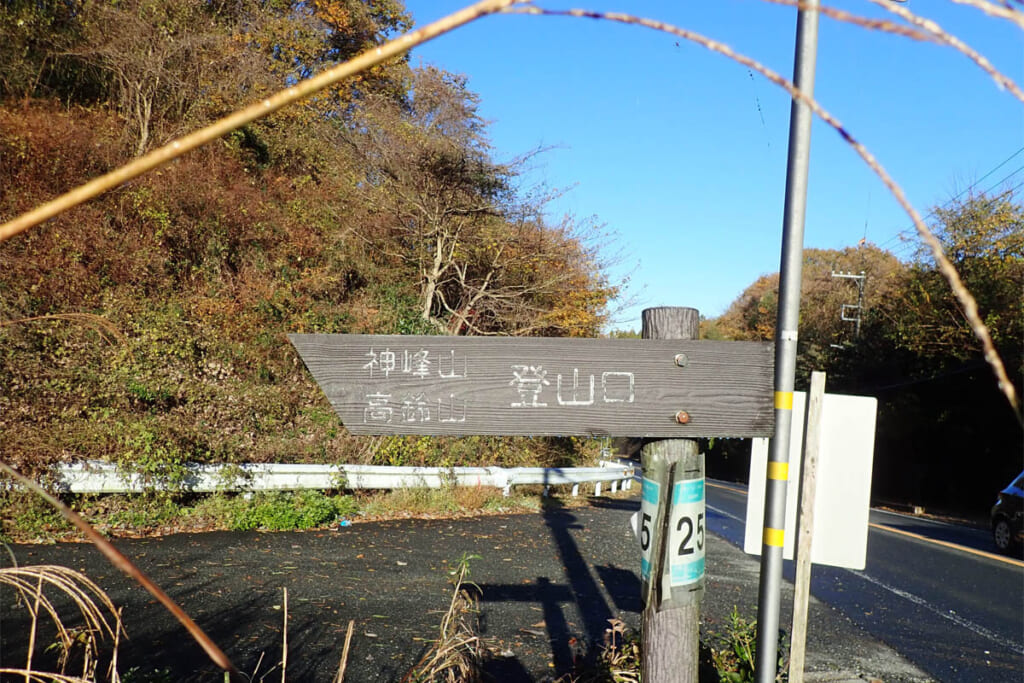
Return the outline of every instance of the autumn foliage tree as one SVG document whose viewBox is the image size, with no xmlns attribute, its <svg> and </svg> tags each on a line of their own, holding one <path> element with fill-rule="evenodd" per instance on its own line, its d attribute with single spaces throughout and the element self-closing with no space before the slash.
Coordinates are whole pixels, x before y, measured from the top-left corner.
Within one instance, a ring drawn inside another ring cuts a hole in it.
<svg viewBox="0 0 1024 683">
<path fill-rule="evenodd" d="M 465 78 L 430 67 L 412 71 L 408 97 L 401 103 L 385 97 L 371 97 L 359 111 L 359 123 L 351 133 L 352 144 L 365 161 L 366 187 L 373 204 L 387 219 L 372 237 L 381 251 L 408 269 L 418 281 L 418 309 L 421 320 L 439 331 L 470 334 L 595 335 L 602 324 L 605 307 L 617 290 L 604 281 L 597 253 L 581 226 L 567 220 L 557 226 L 548 226 L 544 213 L 548 198 L 532 199 L 517 188 L 518 172 L 526 157 L 505 165 L 493 161 L 484 123 L 477 112 L 477 97 L 466 88 Z M 564 309 L 572 308 L 577 315 L 568 315 Z"/>
<path fill-rule="evenodd" d="M 881 494 L 908 488 L 918 500 L 984 512 L 995 493 L 1020 470 L 1021 423 L 999 391 L 961 309 L 928 255 L 921 253 L 905 272 L 896 291 L 879 304 L 870 318 L 865 344 L 850 355 L 847 372 L 858 380 L 855 385 L 878 395 L 882 404 L 879 423 L 885 437 L 876 483 Z M 1011 190 L 994 195 L 972 194 L 935 208 L 933 228 L 977 303 L 1019 394 L 1024 377 L 1024 208 Z M 973 466 L 962 466 L 966 457 Z"/>
<path fill-rule="evenodd" d="M 7 461 L 33 470 L 59 460 L 94 458 L 123 462 L 171 482 L 189 461 L 368 461 L 381 449 L 347 434 L 291 349 L 286 332 L 596 335 L 614 291 L 585 226 L 547 221 L 543 204 L 518 184 L 515 165 L 494 161 L 474 95 L 461 77 L 397 59 L 242 130 L 0 245 L 0 425 Z M 402 3 L 392 0 L 231 0 L 118 0 L 33 2 L 14 0 L 0 4 L 0 218 L 7 219 L 214 118 L 380 43 L 411 24 Z M 483 455 L 512 462 L 563 463 L 585 449 L 577 443 L 535 440 L 514 445 L 432 442 L 429 448 L 406 444 L 387 450 L 389 459 L 419 464 L 472 462 Z"/>
</svg>

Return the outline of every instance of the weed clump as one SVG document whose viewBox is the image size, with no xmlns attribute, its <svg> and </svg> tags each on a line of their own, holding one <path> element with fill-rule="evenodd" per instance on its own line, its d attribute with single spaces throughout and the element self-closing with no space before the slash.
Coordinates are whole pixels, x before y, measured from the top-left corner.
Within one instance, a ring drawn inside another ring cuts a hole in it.
<svg viewBox="0 0 1024 683">
<path fill-rule="evenodd" d="M 26 635 L 27 649 L 23 668 L 2 668 L 0 673 L 22 677 L 26 680 L 66 680 L 95 681 L 101 658 L 100 642 L 109 639 L 113 643 L 108 665 L 108 676 L 111 681 L 119 680 L 117 672 L 117 648 L 124 633 L 120 613 L 103 590 L 85 575 L 69 568 L 53 565 L 0 568 L 0 585 L 12 588 L 20 605 L 27 611 L 29 626 Z M 71 625 L 59 607 L 62 603 L 58 595 L 70 601 L 81 620 L 78 625 Z M 47 634 L 52 634 L 52 643 L 43 647 Z M 51 627 L 49 631 L 43 628 L 48 615 Z M 47 662 L 43 664 L 38 663 L 40 651 Z"/>
<path fill-rule="evenodd" d="M 734 606 L 723 633 L 713 634 L 707 638 L 706 646 L 710 649 L 712 662 L 719 675 L 721 683 L 747 683 L 755 680 L 756 644 L 757 620 L 748 620 L 740 614 L 738 608 Z M 788 648 L 784 637 L 780 637 L 780 644 L 776 680 L 783 681 L 788 679 Z"/>
<path fill-rule="evenodd" d="M 439 636 L 410 671 L 402 679 L 403 683 L 457 683 L 482 680 L 485 649 L 477 632 L 476 618 L 480 588 L 468 580 L 471 561 L 481 558 L 476 555 L 464 554 L 449 573 L 454 588 L 450 604 L 441 621 Z"/>
<path fill-rule="evenodd" d="M 258 529 L 270 531 L 303 530 L 326 526 L 337 522 L 340 518 L 355 514 L 358 508 L 352 496 L 325 496 L 313 490 L 293 494 L 278 492 L 256 495 L 250 501 L 238 496 L 228 503 L 228 525 L 233 530 L 247 530 Z"/>
</svg>

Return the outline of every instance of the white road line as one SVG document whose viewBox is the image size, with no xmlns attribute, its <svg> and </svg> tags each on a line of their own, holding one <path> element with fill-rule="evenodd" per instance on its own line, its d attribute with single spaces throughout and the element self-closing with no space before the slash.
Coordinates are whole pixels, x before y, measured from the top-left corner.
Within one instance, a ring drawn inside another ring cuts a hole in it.
<svg viewBox="0 0 1024 683">
<path fill-rule="evenodd" d="M 738 517 L 724 510 L 719 509 L 713 506 L 705 504 L 707 508 L 715 512 L 740 523 L 745 523 L 745 520 Z"/>
<path fill-rule="evenodd" d="M 878 586 L 927 610 L 1003 647 L 1007 647 L 1016 654 L 1024 655 L 1024 644 L 1009 639 L 958 615 L 950 610 L 943 610 L 933 605 L 923 598 L 893 586 L 862 571 L 846 570 L 850 573 Z M 740 523 L 745 523 L 744 519 L 708 504 L 708 509 Z M 900 516 L 896 513 L 885 511 L 871 510 L 872 513 L 879 512 Z M 932 540 L 922 537 L 926 541 Z"/>
<path fill-rule="evenodd" d="M 1004 636 L 993 632 L 964 618 L 949 610 L 943 610 L 933 605 L 926 600 L 913 594 L 890 585 L 861 571 L 848 570 L 853 574 L 890 592 L 930 611 L 939 616 L 973 632 L 978 635 L 990 640 L 998 645 L 1007 647 L 1017 654 L 1024 655 L 1024 645 L 1008 639 Z"/>
</svg>

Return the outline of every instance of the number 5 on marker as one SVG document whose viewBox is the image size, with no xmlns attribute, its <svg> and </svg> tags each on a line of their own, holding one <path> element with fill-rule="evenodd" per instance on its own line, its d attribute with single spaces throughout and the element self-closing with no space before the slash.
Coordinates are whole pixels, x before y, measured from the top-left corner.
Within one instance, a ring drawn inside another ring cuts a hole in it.
<svg viewBox="0 0 1024 683">
<path fill-rule="evenodd" d="M 641 555 L 641 576 L 644 581 L 650 581 L 652 554 L 656 545 L 655 538 L 656 531 L 653 527 L 654 521 L 657 514 L 660 486 L 658 482 L 644 478 L 642 482 L 642 494 L 640 514 L 634 528 L 640 541 Z"/>
</svg>

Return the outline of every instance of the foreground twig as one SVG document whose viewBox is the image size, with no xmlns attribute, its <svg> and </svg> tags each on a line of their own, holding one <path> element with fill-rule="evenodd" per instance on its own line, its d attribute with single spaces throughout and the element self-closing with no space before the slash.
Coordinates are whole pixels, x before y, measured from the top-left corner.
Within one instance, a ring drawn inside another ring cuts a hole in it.
<svg viewBox="0 0 1024 683">
<path fill-rule="evenodd" d="M 229 673 L 232 679 L 240 681 L 245 680 L 224 653 L 180 607 L 158 586 L 133 563 L 81 517 L 62 502 L 48 493 L 34 481 L 24 476 L 5 463 L 0 462 L 0 471 L 4 472 L 45 500 L 81 531 L 107 558 L 112 564 L 137 582 L 160 602 L 181 623 L 217 666 Z"/>
</svg>

